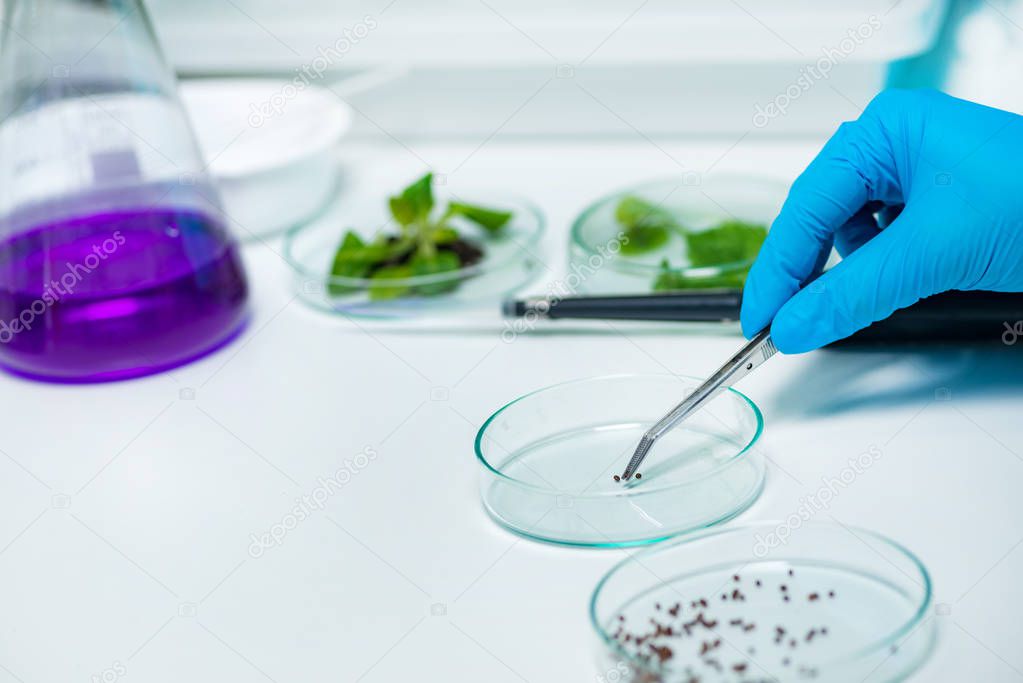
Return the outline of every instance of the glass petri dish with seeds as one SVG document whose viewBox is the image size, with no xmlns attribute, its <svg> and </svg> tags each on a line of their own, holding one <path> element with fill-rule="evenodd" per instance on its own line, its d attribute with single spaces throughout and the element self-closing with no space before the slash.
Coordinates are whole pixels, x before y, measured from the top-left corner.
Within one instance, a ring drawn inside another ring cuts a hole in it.
<svg viewBox="0 0 1023 683">
<path fill-rule="evenodd" d="M 480 467 L 480 492 L 484 508 L 496 522 L 516 533 L 535 540 L 575 546 L 618 547 L 650 543 L 729 520 L 748 507 L 760 495 L 764 480 L 764 460 L 752 450 L 764 427 L 761 413 L 751 400 L 735 390 L 727 390 L 658 442 L 636 477 L 626 485 L 616 480 L 646 429 L 701 383 L 697 378 L 653 374 L 607 376 L 572 381 L 536 391 L 515 400 L 496 411 L 479 430 L 474 447 Z"/>
<path fill-rule="evenodd" d="M 798 526 L 785 522 L 733 527 L 694 535 L 639 552 L 612 569 L 595 588 L 590 605 L 590 619 L 598 640 L 598 670 L 617 669 L 625 680 L 661 683 L 700 681 L 826 681 L 830 683 L 876 683 L 904 680 L 928 658 L 935 640 L 934 622 L 927 618 L 933 596 L 928 570 L 908 549 L 872 532 L 834 524 L 800 520 Z"/>
</svg>

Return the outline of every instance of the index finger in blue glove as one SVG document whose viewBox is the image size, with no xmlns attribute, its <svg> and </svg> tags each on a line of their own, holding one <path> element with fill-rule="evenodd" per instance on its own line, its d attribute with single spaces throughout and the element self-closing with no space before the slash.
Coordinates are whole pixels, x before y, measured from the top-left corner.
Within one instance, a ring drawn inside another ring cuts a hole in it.
<svg viewBox="0 0 1023 683">
<path fill-rule="evenodd" d="M 956 268 L 949 264 L 950 253 L 943 242 L 925 238 L 931 222 L 929 213 L 907 209 L 891 225 L 786 302 L 772 321 L 772 338 L 777 348 L 784 353 L 802 353 L 843 338 L 926 296 L 948 289 L 955 285 Z"/>
<path fill-rule="evenodd" d="M 747 278 L 740 317 L 744 334 L 751 336 L 768 325 L 783 304 L 797 292 L 813 274 L 823 251 L 829 248 L 836 231 L 853 217 L 871 200 L 898 201 L 896 173 L 881 111 L 891 97 L 878 97 L 858 121 L 843 124 L 814 160 L 795 182 Z"/>
</svg>

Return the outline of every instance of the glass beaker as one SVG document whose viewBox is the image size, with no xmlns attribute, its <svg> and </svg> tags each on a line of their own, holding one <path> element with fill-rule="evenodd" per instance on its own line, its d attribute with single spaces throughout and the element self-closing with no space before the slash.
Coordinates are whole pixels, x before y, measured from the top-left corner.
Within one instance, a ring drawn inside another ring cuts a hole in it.
<svg viewBox="0 0 1023 683">
<path fill-rule="evenodd" d="M 203 167 L 193 133 L 176 94 L 174 77 L 162 56 L 140 0 L 14 0 L 6 3 L 0 46 L 0 365 L 14 373 L 51 381 L 108 381 L 158 372 L 198 358 L 230 340 L 245 324 L 247 288 L 244 272 L 215 191 Z"/>
</svg>

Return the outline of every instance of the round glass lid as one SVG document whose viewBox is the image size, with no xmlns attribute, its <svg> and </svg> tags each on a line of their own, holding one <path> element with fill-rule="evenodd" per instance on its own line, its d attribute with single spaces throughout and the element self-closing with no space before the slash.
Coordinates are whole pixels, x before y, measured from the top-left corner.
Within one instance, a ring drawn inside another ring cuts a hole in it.
<svg viewBox="0 0 1023 683">
<path fill-rule="evenodd" d="M 646 429 L 701 383 L 698 379 L 668 375 L 619 375 L 573 381 L 543 389 L 517 399 L 494 413 L 478 432 L 475 447 L 481 468 L 480 487 L 484 507 L 497 522 L 517 533 L 538 540 L 571 545 L 615 547 L 653 542 L 729 519 L 748 507 L 758 497 L 764 482 L 763 460 L 750 450 L 762 431 L 762 414 L 748 398 L 733 390 L 726 391 L 657 442 L 636 478 L 624 485 L 613 477 L 621 472 Z"/>
<path fill-rule="evenodd" d="M 903 681 L 925 661 L 934 644 L 934 621 L 926 619 L 932 599 L 931 582 L 923 564 L 902 546 L 871 532 L 838 524 L 809 521 L 796 526 L 778 522 L 724 528 L 693 535 L 638 552 L 612 569 L 593 591 L 590 618 L 598 636 L 598 664 L 602 670 L 618 670 L 624 680 L 670 683 L 694 681 L 736 682 L 817 680 L 832 683 Z"/>
</svg>

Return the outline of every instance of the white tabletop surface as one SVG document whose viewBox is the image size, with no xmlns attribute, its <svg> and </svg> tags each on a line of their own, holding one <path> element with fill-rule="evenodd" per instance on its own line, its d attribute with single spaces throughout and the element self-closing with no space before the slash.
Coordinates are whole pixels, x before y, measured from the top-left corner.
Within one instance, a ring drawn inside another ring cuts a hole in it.
<svg viewBox="0 0 1023 683">
<path fill-rule="evenodd" d="M 595 681 L 586 603 L 597 580 L 625 553 L 556 548 L 520 539 L 492 524 L 478 502 L 472 439 L 489 412 L 524 392 L 567 379 L 617 372 L 708 373 L 739 341 L 730 329 L 689 335 L 598 324 L 586 334 L 532 334 L 504 343 L 496 313 L 471 330 L 444 330 L 425 324 L 398 330 L 319 315 L 295 299 L 277 241 L 244 248 L 252 287 L 253 320 L 242 338 L 208 358 L 160 376 L 106 385 L 54 386 L 0 376 L 0 645 L 0 683 L 76 681 L 527 681 L 531 683 Z M 1018 489 L 1023 480 L 1023 359 L 1019 346 L 996 351 L 820 352 L 772 360 L 740 387 L 762 407 L 767 424 L 759 449 L 771 461 L 764 495 L 737 522 L 783 518 L 855 456 L 876 445 L 883 454 L 818 517 L 873 529 L 904 543 L 922 558 L 933 575 L 940 643 L 918 681 L 1011 681 L 1023 678 L 1023 582 L 1023 517 Z M 531 144 L 494 140 L 484 144 L 349 145 L 349 193 L 363 187 L 396 188 L 431 164 L 453 187 L 465 179 L 531 195 L 549 214 L 545 279 L 562 273 L 567 223 L 589 199 L 620 185 L 687 169 L 758 170 L 790 179 L 814 154 L 807 143 L 651 142 L 638 137 L 616 144 Z M 250 554 L 251 536 L 266 532 L 327 477 L 368 447 L 378 456 L 258 559 Z"/>
</svg>

